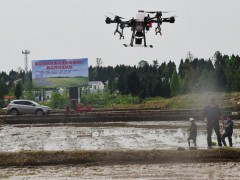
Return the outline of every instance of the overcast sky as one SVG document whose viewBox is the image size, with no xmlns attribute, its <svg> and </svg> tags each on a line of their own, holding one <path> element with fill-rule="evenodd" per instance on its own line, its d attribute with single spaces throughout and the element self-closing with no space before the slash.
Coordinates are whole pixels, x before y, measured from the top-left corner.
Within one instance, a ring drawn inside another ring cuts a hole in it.
<svg viewBox="0 0 240 180">
<path fill-rule="evenodd" d="M 229 55 L 239 55 L 240 45 L 240 0 L 117 0 L 14 0 L 0 0 L 0 20 L 1 24 L 0 35 L 0 71 L 4 71 L 17 70 L 18 66 L 24 69 L 24 57 L 21 52 L 26 49 L 30 50 L 29 61 L 29 69 L 31 69 L 31 60 L 59 59 L 80 58 L 89 58 L 89 65 L 96 66 L 96 58 L 101 58 L 103 62 L 103 66 L 122 64 L 129 65 L 137 65 L 140 60 L 147 60 L 151 65 L 153 60 L 157 59 L 159 63 L 173 61 L 178 65 L 181 59 L 185 59 L 188 51 L 192 53 L 194 57 L 207 59 L 212 57 L 216 51 Z M 125 17 L 126 19 L 135 17 L 138 10 L 142 10 L 151 11 L 156 10 L 173 12 L 163 15 L 167 16 L 176 15 L 176 20 L 174 24 L 170 24 L 166 23 L 162 25 L 162 32 L 163 36 L 156 36 L 152 28 L 147 34 L 147 44 L 151 44 L 155 48 L 127 48 L 122 45 L 130 43 L 131 30 L 126 28 L 124 32 L 125 40 L 119 40 L 119 37 L 113 35 L 115 28 L 114 24 L 109 25 L 105 24 L 105 15 L 109 15 L 109 12 Z"/>
</svg>

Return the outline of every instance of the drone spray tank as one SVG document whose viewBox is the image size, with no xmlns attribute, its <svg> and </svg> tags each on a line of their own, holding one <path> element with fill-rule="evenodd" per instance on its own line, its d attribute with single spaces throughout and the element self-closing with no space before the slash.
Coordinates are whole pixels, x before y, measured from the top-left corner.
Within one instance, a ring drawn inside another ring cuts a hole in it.
<svg viewBox="0 0 240 180">
<path fill-rule="evenodd" d="M 142 40 L 144 35 L 143 33 L 144 27 L 144 21 L 145 15 L 144 11 L 140 10 L 139 10 L 136 16 L 136 27 L 135 40 L 135 44 L 139 44 L 138 45 L 142 44 Z"/>
<path fill-rule="evenodd" d="M 139 22 L 144 22 L 145 14 L 143 10 L 139 10 L 136 16 L 136 21 Z"/>
</svg>

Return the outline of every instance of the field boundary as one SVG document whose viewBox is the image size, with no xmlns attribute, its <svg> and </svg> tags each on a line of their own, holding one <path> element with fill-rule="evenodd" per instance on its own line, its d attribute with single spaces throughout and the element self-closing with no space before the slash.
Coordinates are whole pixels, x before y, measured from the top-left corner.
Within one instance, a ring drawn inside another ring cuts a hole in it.
<svg viewBox="0 0 240 180">
<path fill-rule="evenodd" d="M 219 149 L 215 149 L 205 150 L 134 150 L 112 151 L 47 151 L 32 151 L 10 152 L 0 152 L 0 166 L 38 166 L 47 165 L 70 164 L 81 164 L 85 165 L 106 164 L 129 164 L 136 163 L 134 164 L 151 163 L 189 163 L 224 162 L 240 162 L 240 149 L 234 148 L 225 148 Z"/>
</svg>

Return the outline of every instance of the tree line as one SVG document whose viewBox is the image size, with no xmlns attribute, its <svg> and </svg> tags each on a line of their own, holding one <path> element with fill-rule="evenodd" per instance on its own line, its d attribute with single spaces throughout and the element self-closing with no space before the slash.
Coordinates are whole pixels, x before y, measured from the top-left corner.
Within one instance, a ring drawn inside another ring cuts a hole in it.
<svg viewBox="0 0 240 180">
<path fill-rule="evenodd" d="M 118 65 L 114 67 L 110 66 L 104 67 L 98 65 L 94 67 L 90 65 L 89 69 L 89 77 L 90 81 L 99 81 L 106 82 L 109 93 L 118 93 L 124 95 L 138 96 L 141 98 L 161 96 L 167 98 L 182 94 L 185 94 L 190 92 L 211 91 L 231 92 L 236 91 L 240 91 L 240 57 L 237 55 L 223 55 L 218 51 L 214 53 L 213 58 L 205 59 L 194 58 L 191 52 L 188 52 L 186 59 L 181 59 L 178 69 L 175 63 L 171 61 L 159 64 L 158 60 L 154 60 L 150 65 L 146 60 L 142 60 L 135 66 Z"/>
<path fill-rule="evenodd" d="M 121 65 L 104 67 L 99 59 L 97 61 L 97 66 L 89 66 L 89 81 L 101 81 L 106 84 L 107 91 L 112 94 L 129 95 L 141 98 L 154 97 L 158 96 L 167 98 L 182 94 L 185 94 L 190 92 L 211 91 L 218 91 L 227 92 L 240 91 L 240 57 L 237 55 L 223 55 L 218 51 L 214 53 L 213 58 L 205 59 L 194 58 L 190 51 L 188 52 L 187 57 L 181 60 L 178 69 L 173 61 L 159 63 L 158 60 L 153 60 L 151 64 L 145 60 L 141 60 L 136 66 Z M 21 96 L 21 90 L 32 90 L 32 72 L 19 71 L 17 72 L 12 70 L 8 74 L 3 71 L 0 74 L 0 99 L 3 99 L 4 95 L 10 95 Z"/>
</svg>

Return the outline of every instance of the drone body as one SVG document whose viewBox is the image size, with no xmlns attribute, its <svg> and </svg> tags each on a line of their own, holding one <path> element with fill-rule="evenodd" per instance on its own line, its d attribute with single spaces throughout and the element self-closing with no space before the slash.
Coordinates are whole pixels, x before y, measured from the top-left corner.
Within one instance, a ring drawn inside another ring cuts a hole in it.
<svg viewBox="0 0 240 180">
<path fill-rule="evenodd" d="M 156 36 L 158 33 L 162 36 L 161 29 L 161 24 L 164 22 L 174 23 L 175 21 L 175 17 L 173 16 L 166 18 L 162 18 L 162 13 L 166 13 L 167 12 L 157 11 L 152 11 L 146 12 L 142 10 L 139 10 L 136 16 L 136 20 L 135 18 L 133 18 L 127 21 L 122 20 L 123 18 L 119 16 L 115 16 L 113 20 L 107 16 L 105 21 L 107 24 L 116 23 L 116 29 L 114 33 L 114 36 L 117 32 L 118 33 L 120 37 L 120 39 L 124 38 L 123 32 L 124 28 L 128 27 L 131 28 L 132 34 L 131 40 L 129 45 L 124 44 L 125 47 L 132 47 L 135 45 L 142 45 L 142 41 L 144 46 L 145 47 L 154 47 L 151 45 L 147 46 L 146 41 L 146 35 L 145 37 L 146 32 L 150 30 L 151 27 L 152 29 L 152 24 L 156 22 L 157 26 L 155 29 Z M 156 14 L 152 17 L 150 17 L 150 14 Z"/>
</svg>

